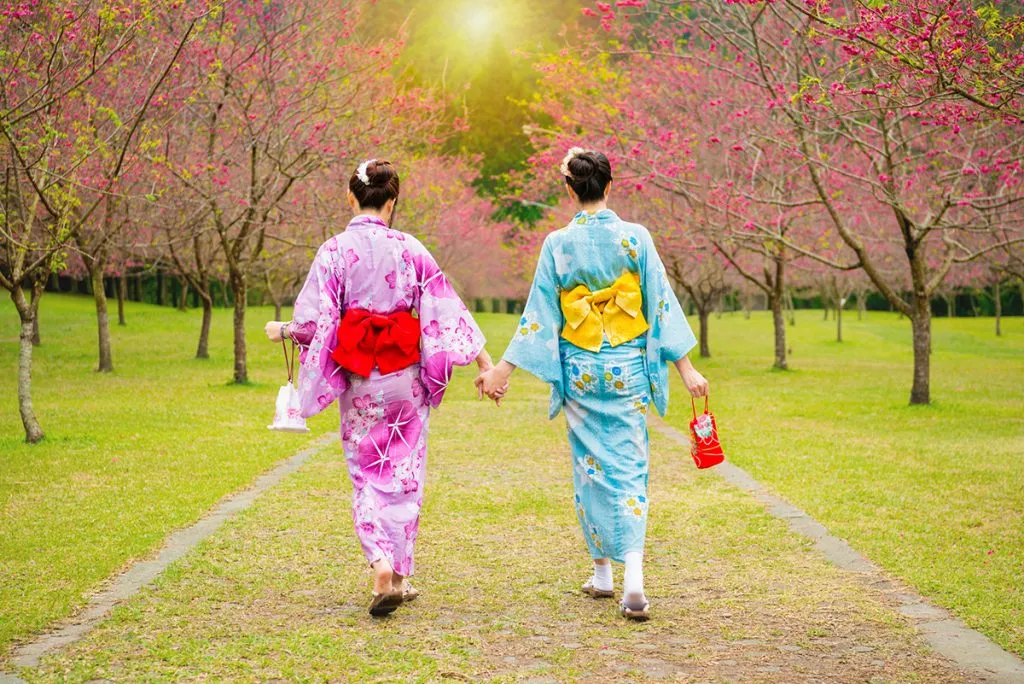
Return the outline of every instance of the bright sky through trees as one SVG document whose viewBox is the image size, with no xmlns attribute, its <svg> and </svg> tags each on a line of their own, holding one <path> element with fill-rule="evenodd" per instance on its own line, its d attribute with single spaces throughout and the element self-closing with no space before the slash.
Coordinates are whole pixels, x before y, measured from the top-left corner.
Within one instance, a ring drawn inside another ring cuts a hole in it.
<svg viewBox="0 0 1024 684">
<path fill-rule="evenodd" d="M 486 4 L 479 5 L 468 5 L 459 13 L 462 25 L 462 31 L 465 35 L 466 41 L 470 43 L 484 43 L 490 40 L 499 27 L 494 9 Z"/>
</svg>

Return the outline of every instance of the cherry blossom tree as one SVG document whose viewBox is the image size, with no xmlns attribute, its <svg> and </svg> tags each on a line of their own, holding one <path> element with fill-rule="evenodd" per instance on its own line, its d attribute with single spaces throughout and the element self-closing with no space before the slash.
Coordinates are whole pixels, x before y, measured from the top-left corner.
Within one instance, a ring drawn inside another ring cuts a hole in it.
<svg viewBox="0 0 1024 684">
<path fill-rule="evenodd" d="M 699 352 L 701 357 L 707 358 L 711 357 L 710 345 L 709 318 L 714 306 L 719 303 L 724 295 L 732 289 L 728 276 L 727 268 L 722 262 L 716 251 L 706 247 L 702 249 L 697 247 L 684 251 L 673 250 L 666 253 L 665 264 L 668 275 L 685 293 L 694 306 L 698 315 L 699 329 Z"/>
<path fill-rule="evenodd" d="M 1000 240 L 991 234 L 977 247 L 968 247 L 986 231 L 986 215 L 1021 201 L 1020 122 L 1000 119 L 953 123 L 942 118 L 948 108 L 941 100 L 923 101 L 917 109 L 906 106 L 905 95 L 856 50 L 841 49 L 817 35 L 806 19 L 781 4 L 756 7 L 733 7 L 713 14 L 720 22 L 708 34 L 728 43 L 705 61 L 723 73 L 751 79 L 761 87 L 766 103 L 776 111 L 775 120 L 795 138 L 796 146 L 765 131 L 764 139 L 782 149 L 797 149 L 813 191 L 807 196 L 827 213 L 832 229 L 841 237 L 878 290 L 912 322 L 914 345 L 914 377 L 910 403 L 930 402 L 931 298 L 955 264 L 968 262 L 999 246 Z M 882 272 L 866 241 L 876 231 L 901 238 L 911 289 L 906 298 Z M 890 219 L 866 222 L 864 232 L 852 223 L 856 205 L 874 200 Z M 821 252 L 810 244 L 796 247 L 811 258 L 822 259 Z M 921 97 L 936 96 L 933 92 L 923 91 Z"/>
<path fill-rule="evenodd" d="M 986 217 L 1021 202 L 1021 121 L 1003 108 L 984 108 L 986 117 L 963 107 L 963 93 L 935 89 L 934 80 L 911 75 L 895 83 L 891 78 L 892 63 L 882 70 L 875 53 L 825 35 L 821 21 L 793 2 L 651 3 L 640 0 L 597 5 L 604 29 L 627 40 L 609 54 L 672 64 L 678 74 L 701 74 L 685 82 L 706 100 L 724 99 L 720 121 L 743 120 L 738 130 L 748 142 L 733 141 L 726 154 L 734 155 L 747 190 L 735 191 L 764 217 L 799 210 L 811 217 L 812 232 L 785 236 L 761 220 L 748 227 L 755 233 L 801 256 L 837 268 L 862 268 L 876 289 L 911 321 L 914 343 L 914 372 L 910 403 L 929 403 L 931 298 L 953 268 L 1020 240 L 1020 223 L 1000 226 L 1014 235 L 1000 238 Z M 873 251 L 872 245 L 898 246 L 905 258 L 899 272 L 890 276 L 882 266 L 890 250 Z M 835 237 L 846 247 L 843 262 L 831 258 Z M 765 162 L 777 168 L 766 183 L 760 168 Z M 891 3 L 909 11 L 923 2 Z M 778 178 L 795 180 L 779 193 Z M 663 97 L 666 88 L 649 91 L 649 98 Z M 731 95 L 738 89 L 747 93 L 742 98 Z M 858 220 L 866 211 L 873 220 Z M 833 3 L 842 8 L 856 3 Z M 820 9 L 825 2 L 808 3 Z"/>
<path fill-rule="evenodd" d="M 720 244 L 716 244 L 716 233 L 693 211 L 691 206 L 677 194 L 652 187 L 641 192 L 628 192 L 624 199 L 624 210 L 629 218 L 653 227 L 658 241 L 658 250 L 670 279 L 675 285 L 680 297 L 692 303 L 698 319 L 699 355 L 705 358 L 711 357 L 710 336 L 710 316 L 717 308 L 720 314 L 724 297 L 736 287 L 737 270 L 725 254 Z"/>
<path fill-rule="evenodd" d="M 3 179 L 0 203 L 0 284 L 10 293 L 21 322 L 19 366 L 19 407 L 27 442 L 39 442 L 45 436 L 33 409 L 31 397 L 32 336 L 40 298 L 49 275 L 63 267 L 68 251 L 85 227 L 102 215 L 107 202 L 121 193 L 120 180 L 138 153 L 144 122 L 183 49 L 194 35 L 200 11 L 173 8 L 178 29 L 163 49 L 149 55 L 149 69 L 141 71 L 134 98 L 102 111 L 91 96 L 91 88 L 141 56 L 140 47 L 155 18 L 170 9 L 170 4 L 128 5 L 97 0 L 74 2 L 17 2 L 0 6 L 0 115 Z"/>
<path fill-rule="evenodd" d="M 538 177 L 547 177 L 543 169 L 555 166 L 566 148 L 578 142 L 608 153 L 616 170 L 616 201 L 630 201 L 634 216 L 641 216 L 674 266 L 675 280 L 681 285 L 703 281 L 690 293 L 700 320 L 707 353 L 707 316 L 725 292 L 718 261 L 764 294 L 773 313 L 776 368 L 787 369 L 784 306 L 788 265 L 800 255 L 785 244 L 792 231 L 807 223 L 805 206 L 793 198 L 801 179 L 787 158 L 775 159 L 749 135 L 752 118 L 760 113 L 746 105 L 757 91 L 742 80 L 714 84 L 714 93 L 706 75 L 679 60 L 661 59 L 651 46 L 673 46 L 672 27 L 649 26 L 638 46 L 631 26 L 613 23 L 614 13 L 607 3 L 599 3 L 603 28 L 615 36 L 611 42 L 585 35 L 581 44 L 540 64 L 546 89 L 537 106 L 538 113 L 555 124 L 530 129 L 537 153 L 531 161 Z M 777 201 L 768 207 L 754 195 L 761 191 Z M 707 254 L 713 261 L 699 261 Z M 536 196 L 537 187 L 527 186 Z"/>
<path fill-rule="evenodd" d="M 403 44 L 400 38 L 387 45 L 365 45 L 357 38 L 358 6 L 344 1 L 328 3 L 253 4 L 237 2 L 227 3 L 188 57 L 182 86 L 176 138 L 198 144 L 171 146 L 165 156 L 157 159 L 175 178 L 174 192 L 184 193 L 207 207 L 206 217 L 220 245 L 234 300 L 234 383 L 248 382 L 244 321 L 251 278 L 275 226 L 283 225 L 289 196 L 304 184 L 327 183 L 334 173 L 343 179 L 369 149 L 394 149 L 413 140 L 431 139 L 439 108 L 428 95 L 402 86 L 386 73 Z M 344 201 L 343 185 L 336 185 L 333 197 L 340 206 Z"/>
<path fill-rule="evenodd" d="M 196 202 L 181 202 L 181 198 L 168 197 L 165 205 L 148 213 L 161 228 L 161 235 L 154 243 L 143 249 L 144 253 L 153 252 L 152 258 L 162 259 L 170 264 L 174 273 L 191 288 L 200 302 L 202 314 L 195 359 L 209 359 L 209 336 L 211 328 L 214 303 L 212 290 L 213 274 L 223 272 L 220 247 L 215 233 L 210 226 L 207 206 Z"/>
<path fill-rule="evenodd" d="M 420 239 L 430 250 L 465 300 L 488 294 L 508 294 L 512 288 L 508 249 L 503 244 L 513 229 L 508 223 L 493 220 L 498 207 L 490 200 L 478 195 L 474 188 L 478 173 L 475 167 L 479 160 L 447 156 L 429 155 L 402 166 L 403 192 L 395 224 Z"/>
<path fill-rule="evenodd" d="M 877 0 L 846 0 L 842 2 L 828 2 L 824 0 L 783 0 L 791 12 L 804 15 L 813 21 L 814 29 L 841 43 L 843 49 L 864 56 L 893 87 L 894 92 L 904 94 L 904 106 L 915 106 L 923 92 L 947 102 L 938 120 L 944 123 L 971 122 L 982 116 L 1009 116 L 1019 120 L 1024 119 L 1024 15 L 1019 4 L 1004 2 L 979 3 L 968 0 L 901 0 L 894 2 L 881 2 Z"/>
</svg>

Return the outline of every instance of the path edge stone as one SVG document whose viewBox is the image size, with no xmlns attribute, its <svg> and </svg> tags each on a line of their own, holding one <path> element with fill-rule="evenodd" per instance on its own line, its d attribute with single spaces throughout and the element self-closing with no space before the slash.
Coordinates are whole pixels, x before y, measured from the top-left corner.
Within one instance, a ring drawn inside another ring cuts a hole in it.
<svg viewBox="0 0 1024 684">
<path fill-rule="evenodd" d="M 252 506 L 260 496 L 300 468 L 335 437 L 332 432 L 317 438 L 313 443 L 256 478 L 245 488 L 226 495 L 213 508 L 194 523 L 169 535 L 155 555 L 134 562 L 122 573 L 114 577 L 100 590 L 92 594 L 86 604 L 72 616 L 28 642 L 14 649 L 12 663 L 20 668 L 37 668 L 43 656 L 50 652 L 69 646 L 82 638 L 102 621 L 117 604 L 132 597 L 155 581 L 157 577 L 173 563 L 184 556 L 210 536 L 226 522 Z M 0 684 L 19 684 L 25 681 L 14 673 L 0 672 Z"/>
<path fill-rule="evenodd" d="M 827 528 L 793 505 L 769 491 L 746 471 L 727 460 L 712 470 L 728 483 L 749 493 L 764 506 L 769 514 L 786 522 L 792 531 L 814 542 L 815 548 L 829 561 L 840 568 L 857 576 L 862 583 L 876 589 L 897 604 L 899 613 L 909 619 L 932 649 L 966 671 L 979 677 L 982 681 L 1000 684 L 1024 684 L 1024 661 L 1002 648 L 980 632 L 969 627 L 945 609 L 934 605 L 924 597 L 902 586 L 845 541 L 829 533 Z M 690 451 L 690 437 L 653 415 L 649 424 L 662 435 Z"/>
</svg>

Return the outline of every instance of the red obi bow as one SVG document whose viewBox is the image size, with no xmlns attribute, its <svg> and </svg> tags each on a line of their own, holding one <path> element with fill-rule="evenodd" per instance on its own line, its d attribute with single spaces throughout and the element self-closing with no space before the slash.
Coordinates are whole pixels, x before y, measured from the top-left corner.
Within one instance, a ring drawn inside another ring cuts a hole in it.
<svg viewBox="0 0 1024 684">
<path fill-rule="evenodd" d="M 343 368 L 362 377 L 368 377 L 375 366 L 384 375 L 400 370 L 420 361 L 420 335 L 419 320 L 406 311 L 399 311 L 386 315 L 375 314 L 363 309 L 350 309 L 345 314 L 338 328 L 338 345 L 331 354 L 331 358 Z"/>
</svg>

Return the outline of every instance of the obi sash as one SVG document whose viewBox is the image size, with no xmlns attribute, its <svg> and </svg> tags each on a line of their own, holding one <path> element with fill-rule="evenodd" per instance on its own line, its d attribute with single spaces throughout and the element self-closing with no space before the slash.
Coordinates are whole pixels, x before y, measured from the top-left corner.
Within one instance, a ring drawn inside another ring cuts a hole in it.
<svg viewBox="0 0 1024 684">
<path fill-rule="evenodd" d="M 375 314 L 363 309 L 348 309 L 341 321 L 337 333 L 338 343 L 330 357 L 341 367 L 359 376 L 368 377 L 375 367 L 384 375 L 398 371 L 420 361 L 420 333 L 419 320 L 407 311 L 399 311 L 384 315 Z"/>
<path fill-rule="evenodd" d="M 572 290 L 562 291 L 560 296 L 562 312 L 565 320 L 561 336 L 574 345 L 593 352 L 599 351 L 606 335 L 613 348 L 634 339 L 647 331 L 649 327 L 642 313 L 643 299 L 639 277 L 636 273 L 625 271 L 610 287 L 592 292 L 584 285 L 579 285 Z"/>
</svg>

